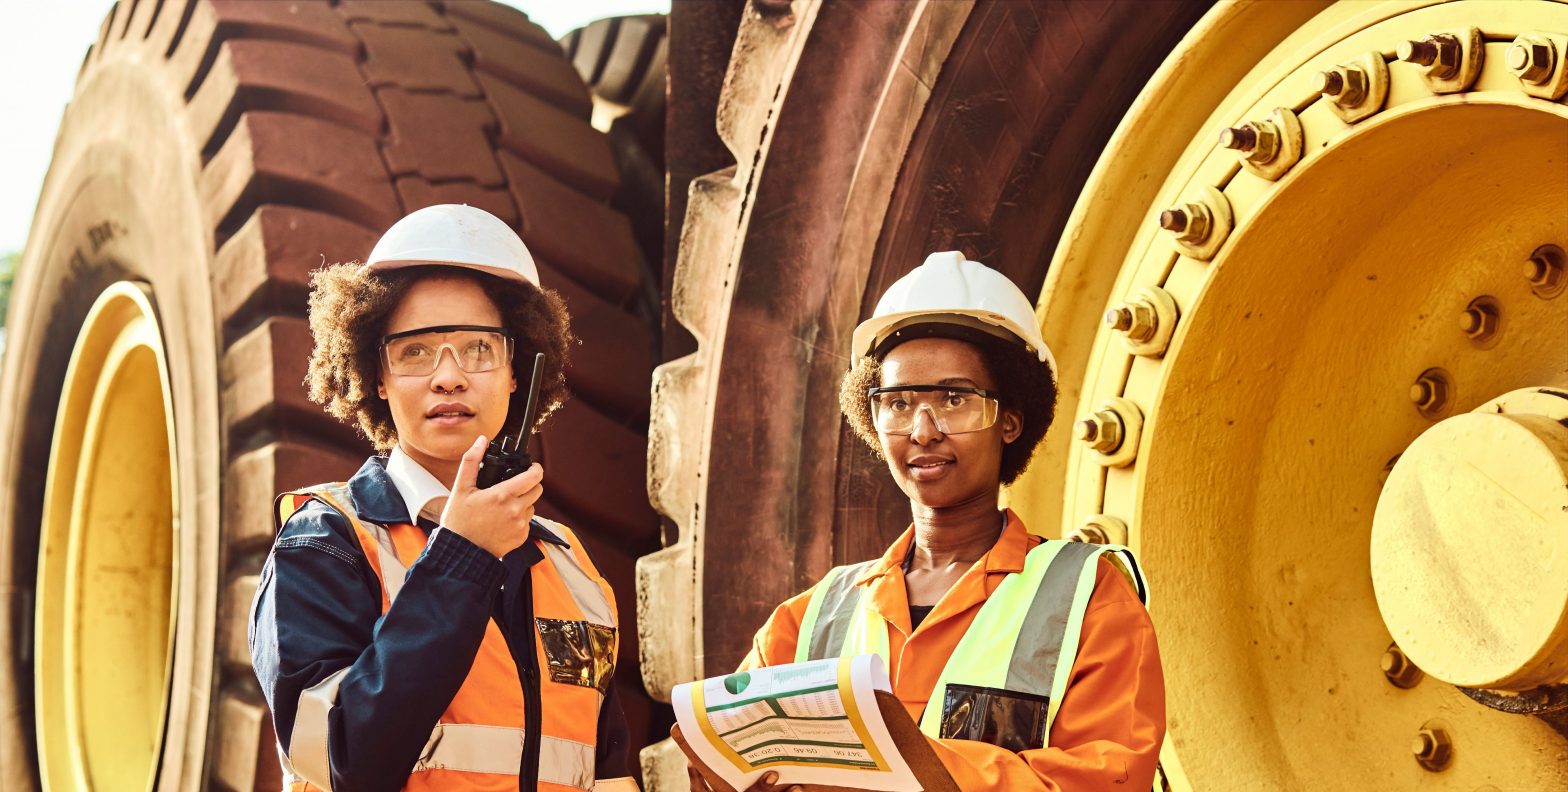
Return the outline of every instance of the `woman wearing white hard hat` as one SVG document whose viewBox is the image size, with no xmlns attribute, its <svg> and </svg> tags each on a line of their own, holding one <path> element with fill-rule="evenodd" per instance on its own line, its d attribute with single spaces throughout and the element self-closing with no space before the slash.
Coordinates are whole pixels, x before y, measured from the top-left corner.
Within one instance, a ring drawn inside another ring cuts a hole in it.
<svg viewBox="0 0 1568 792">
<path fill-rule="evenodd" d="M 856 433 L 882 458 L 909 501 L 914 521 L 880 559 L 834 569 L 813 588 L 781 604 L 759 632 L 743 668 L 877 652 L 887 663 L 894 691 L 962 790 L 1150 790 L 1165 729 L 1163 676 L 1141 574 L 1126 548 L 1048 540 L 1030 534 L 1014 512 L 999 508 L 999 487 L 1019 477 L 1052 421 L 1056 396 L 1054 362 L 1040 334 L 1031 303 L 1008 278 L 955 252 L 937 253 L 891 287 L 853 335 L 853 365 L 841 384 L 840 406 Z"/>
<path fill-rule="evenodd" d="M 353 423 L 378 450 L 351 479 L 279 495 L 280 530 L 262 574 L 251 616 L 252 661 L 273 716 L 286 787 L 296 790 L 454 790 L 635 788 L 626 777 L 627 727 L 612 685 L 618 636 L 613 594 L 570 529 L 534 515 L 545 472 L 536 463 L 496 483 L 480 471 L 491 439 L 530 432 L 567 398 L 563 373 L 572 336 L 563 302 L 540 284 L 536 265 L 522 241 L 502 220 L 471 206 L 445 205 L 418 210 L 398 222 L 378 241 L 367 263 L 329 266 L 314 274 L 309 319 L 315 341 L 307 381 L 311 398 L 340 420 Z M 526 427 L 518 388 L 526 392 L 537 352 L 543 354 L 538 419 Z"/>
</svg>

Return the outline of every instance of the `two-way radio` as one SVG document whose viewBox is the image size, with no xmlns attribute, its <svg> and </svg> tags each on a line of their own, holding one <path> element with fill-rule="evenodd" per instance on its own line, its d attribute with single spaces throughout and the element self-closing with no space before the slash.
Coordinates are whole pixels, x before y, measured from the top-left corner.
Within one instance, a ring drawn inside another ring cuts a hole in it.
<svg viewBox="0 0 1568 792">
<path fill-rule="evenodd" d="M 502 436 L 492 441 L 489 445 L 484 456 L 482 466 L 477 475 L 477 487 L 481 489 L 487 488 L 521 474 L 531 467 L 532 461 L 527 449 L 527 444 L 537 417 L 539 393 L 543 374 L 544 353 L 536 353 L 524 408 L 520 416 L 510 416 L 518 419 L 513 432 L 509 435 L 504 429 Z"/>
</svg>

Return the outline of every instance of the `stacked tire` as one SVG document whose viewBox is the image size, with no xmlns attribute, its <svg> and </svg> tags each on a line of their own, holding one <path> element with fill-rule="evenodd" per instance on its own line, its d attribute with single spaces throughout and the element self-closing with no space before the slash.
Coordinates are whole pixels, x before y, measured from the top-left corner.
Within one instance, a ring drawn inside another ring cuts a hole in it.
<svg viewBox="0 0 1568 792">
<path fill-rule="evenodd" d="M 489 2 L 269 2 L 146 0 L 116 4 L 84 62 L 59 138 L 15 288 L 0 406 L 0 587 L 9 599 L 0 619 L 0 786 L 11 789 L 111 784 L 94 775 L 91 744 L 34 745 L 51 714 L 35 706 L 35 670 L 59 659 L 33 652 L 34 591 L 40 559 L 67 549 L 50 546 L 45 500 L 59 402 L 79 332 L 98 296 L 118 281 L 139 283 L 155 308 L 163 338 L 174 469 L 172 624 L 167 666 L 145 681 L 167 696 L 156 741 L 140 753 L 158 789 L 278 788 L 269 719 L 248 662 L 246 614 L 273 531 L 271 496 L 279 490 L 351 476 L 370 449 L 307 400 L 301 383 L 311 342 L 304 316 L 309 273 L 324 263 L 363 259 L 380 232 L 405 213 L 435 203 L 468 203 L 513 223 L 536 255 L 544 284 L 564 296 L 580 340 L 567 375 L 575 396 L 542 433 L 538 455 L 548 471 L 545 513 L 574 527 L 619 593 L 625 624 L 632 623 L 632 561 L 657 545 L 658 521 L 647 502 L 644 482 L 648 387 L 657 334 L 648 294 L 656 294 L 630 221 L 610 205 L 622 183 L 612 146 L 589 122 L 593 100 L 559 44 L 517 11 Z M 619 682 L 639 743 L 650 715 L 638 681 L 635 630 L 626 629 Z"/>
</svg>

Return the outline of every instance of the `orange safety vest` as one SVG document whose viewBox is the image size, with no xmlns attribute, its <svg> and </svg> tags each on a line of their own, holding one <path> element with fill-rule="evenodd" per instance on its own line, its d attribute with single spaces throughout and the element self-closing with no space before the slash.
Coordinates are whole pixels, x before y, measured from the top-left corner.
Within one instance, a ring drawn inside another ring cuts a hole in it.
<svg viewBox="0 0 1568 792">
<path fill-rule="evenodd" d="M 535 518 L 570 544 L 570 549 L 542 541 L 544 558 L 531 569 L 542 713 L 538 789 L 547 792 L 568 792 L 594 789 L 598 716 L 613 669 L 617 646 L 616 615 L 612 591 L 567 528 L 551 521 Z M 404 788 L 413 792 L 444 790 L 516 790 L 524 742 L 524 698 L 518 670 L 498 625 L 491 619 L 466 680 L 434 728 Z M 285 493 L 277 499 L 279 526 L 310 499 L 319 500 L 348 518 L 364 554 L 381 583 L 383 615 L 395 600 L 407 571 L 423 551 L 428 537 L 412 524 L 383 526 L 358 519 L 346 483 L 336 483 Z M 288 791 L 331 790 L 326 723 L 346 667 L 301 694 L 289 750 L 278 749 Z M 562 664 L 563 656 L 574 656 L 578 661 Z M 558 651 L 547 655 L 547 642 Z"/>
</svg>

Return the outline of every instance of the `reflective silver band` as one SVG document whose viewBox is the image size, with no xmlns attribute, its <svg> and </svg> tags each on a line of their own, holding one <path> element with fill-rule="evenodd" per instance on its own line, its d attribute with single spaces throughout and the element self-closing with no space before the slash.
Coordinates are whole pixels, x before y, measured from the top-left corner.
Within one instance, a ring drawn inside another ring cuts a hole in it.
<svg viewBox="0 0 1568 792">
<path fill-rule="evenodd" d="M 327 792 L 332 790 L 329 755 L 328 728 L 330 711 L 335 705 L 338 686 L 350 668 L 345 667 L 302 692 L 297 706 L 288 754 L 288 764 L 296 775 Z"/>
<path fill-rule="evenodd" d="M 1098 556 L 1102 548 L 1097 545 L 1074 542 L 1062 547 L 1051 561 L 1017 632 L 1018 637 L 1009 664 L 1005 687 L 1009 690 L 1025 691 L 1049 695 L 1075 603 L 1075 592 L 1083 566 Z"/>
<path fill-rule="evenodd" d="M 365 528 L 370 531 L 375 538 L 377 546 L 381 580 L 386 590 L 389 604 L 397 598 L 409 570 L 402 563 L 392 542 L 389 531 L 380 525 L 364 521 Z"/>
<path fill-rule="evenodd" d="M 556 568 L 560 577 L 585 621 L 614 629 L 617 625 L 613 609 L 603 590 L 588 574 L 571 549 L 549 542 L 540 542 L 541 546 Z M 560 536 L 557 523 L 541 518 L 535 518 L 546 527 Z"/>
<path fill-rule="evenodd" d="M 397 554 L 388 530 L 382 525 L 355 518 L 357 522 L 374 537 L 376 543 L 380 578 L 385 589 L 389 603 L 395 599 L 402 586 L 408 570 L 401 562 Z M 346 485 L 322 486 L 318 491 L 331 499 L 335 504 L 336 509 L 347 514 L 353 503 L 351 491 Z"/>
<path fill-rule="evenodd" d="M 836 574 L 825 590 L 816 621 L 811 630 L 808 659 L 816 660 L 840 656 L 847 632 L 862 595 L 862 590 L 855 582 L 877 562 L 873 560 L 837 568 Z"/>
<path fill-rule="evenodd" d="M 412 772 L 443 770 L 517 776 L 522 760 L 525 734 L 522 729 L 468 724 L 437 723 Z M 594 785 L 595 746 L 546 735 L 541 738 L 538 781 L 587 790 Z"/>
</svg>

